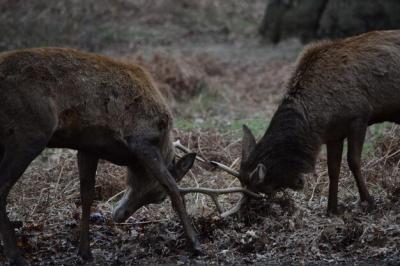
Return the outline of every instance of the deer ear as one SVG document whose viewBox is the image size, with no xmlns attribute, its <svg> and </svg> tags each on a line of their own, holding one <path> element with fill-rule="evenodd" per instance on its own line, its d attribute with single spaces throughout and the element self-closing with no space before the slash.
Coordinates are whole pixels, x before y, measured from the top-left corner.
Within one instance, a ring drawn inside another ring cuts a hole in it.
<svg viewBox="0 0 400 266">
<path fill-rule="evenodd" d="M 250 129 L 245 125 L 243 125 L 243 131 L 242 150 L 242 162 L 247 161 L 248 158 L 251 152 L 252 152 L 256 145 L 256 140 Z"/>
<path fill-rule="evenodd" d="M 263 183 L 266 177 L 266 172 L 267 174 L 266 168 L 263 163 L 259 163 L 256 168 L 250 175 L 250 182 L 255 185 Z"/>
<path fill-rule="evenodd" d="M 196 153 L 189 153 L 185 155 L 176 163 L 175 168 L 174 177 L 177 183 L 178 182 L 179 182 L 191 168 L 193 165 L 196 157 Z"/>
</svg>

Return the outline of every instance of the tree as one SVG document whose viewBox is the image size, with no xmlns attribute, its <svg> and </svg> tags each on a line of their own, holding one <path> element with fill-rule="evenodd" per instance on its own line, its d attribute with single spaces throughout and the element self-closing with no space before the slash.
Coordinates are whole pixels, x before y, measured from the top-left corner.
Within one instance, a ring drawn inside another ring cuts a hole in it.
<svg viewBox="0 0 400 266">
<path fill-rule="evenodd" d="M 335 38 L 349 36 L 373 30 L 390 29 L 395 29 L 400 27 L 400 1 L 396 0 L 382 0 L 378 1 L 374 0 L 271 0 L 267 6 L 262 24 L 260 28 L 260 33 L 268 40 L 274 43 L 292 37 L 296 37 L 305 42 L 315 39 L 326 38 Z"/>
</svg>

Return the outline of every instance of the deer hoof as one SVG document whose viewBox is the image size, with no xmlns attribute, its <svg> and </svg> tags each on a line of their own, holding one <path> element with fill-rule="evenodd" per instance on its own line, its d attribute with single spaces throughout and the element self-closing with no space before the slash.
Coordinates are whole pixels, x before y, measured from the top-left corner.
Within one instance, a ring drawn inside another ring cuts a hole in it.
<svg viewBox="0 0 400 266">
<path fill-rule="evenodd" d="M 79 249 L 78 251 L 78 255 L 85 261 L 91 261 L 93 260 L 93 256 L 90 250 L 84 249 Z"/>
<path fill-rule="evenodd" d="M 194 256 L 199 256 L 204 255 L 204 253 L 198 240 L 196 238 L 192 243 L 192 252 Z"/>
<path fill-rule="evenodd" d="M 376 205 L 373 197 L 369 196 L 367 199 L 360 202 L 361 209 L 368 212 L 369 211 L 371 211 L 375 209 Z"/>
<path fill-rule="evenodd" d="M 337 208 L 335 209 L 328 209 L 327 212 L 327 217 L 332 217 L 336 216 L 340 214 Z"/>
<path fill-rule="evenodd" d="M 327 209 L 327 215 L 328 217 L 332 217 L 340 215 L 342 215 L 345 211 L 343 206 L 335 206 L 337 207 L 332 207 Z"/>
</svg>

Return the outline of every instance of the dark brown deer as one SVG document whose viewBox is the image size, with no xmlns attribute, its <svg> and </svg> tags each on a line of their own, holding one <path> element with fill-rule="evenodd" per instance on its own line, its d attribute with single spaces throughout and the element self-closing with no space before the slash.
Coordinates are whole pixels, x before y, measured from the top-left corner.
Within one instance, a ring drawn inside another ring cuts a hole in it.
<svg viewBox="0 0 400 266">
<path fill-rule="evenodd" d="M 322 144 L 327 145 L 328 169 L 330 182 L 329 189 L 328 213 L 337 213 L 337 199 L 338 185 L 344 138 L 348 141 L 347 159 L 349 167 L 355 178 L 359 192 L 361 201 L 373 206 L 373 199 L 369 194 L 361 173 L 361 154 L 367 128 L 371 124 L 388 121 L 400 124 L 400 31 L 376 31 L 345 39 L 318 43 L 308 48 L 300 58 L 297 67 L 288 84 L 288 91 L 273 117 L 268 129 L 258 144 L 248 128 L 244 126 L 244 132 L 240 180 L 247 188 L 255 192 L 269 192 L 286 187 L 300 189 L 304 184 L 303 175 L 313 169 Z"/>
<path fill-rule="evenodd" d="M 6 200 L 10 190 L 29 165 L 46 147 L 78 149 L 78 163 L 81 187 L 82 213 L 79 252 L 83 258 L 90 259 L 92 255 L 89 246 L 89 225 L 90 205 L 92 204 L 96 170 L 99 159 L 105 159 L 116 164 L 128 167 L 128 190 L 114 212 L 114 219 L 121 222 L 143 205 L 162 201 L 168 194 L 183 224 L 188 239 L 195 250 L 199 249 L 194 230 L 187 215 L 184 203 L 176 183 L 192 165 L 194 158 L 193 154 L 186 156 L 175 164 L 174 148 L 171 139 L 172 117 L 169 109 L 148 74 L 139 66 L 121 63 L 105 57 L 64 48 L 38 48 L 9 52 L 0 54 L 0 231 L 6 255 L 13 264 L 22 265 L 26 263 L 17 248 L 15 233 L 6 213 Z"/>
</svg>

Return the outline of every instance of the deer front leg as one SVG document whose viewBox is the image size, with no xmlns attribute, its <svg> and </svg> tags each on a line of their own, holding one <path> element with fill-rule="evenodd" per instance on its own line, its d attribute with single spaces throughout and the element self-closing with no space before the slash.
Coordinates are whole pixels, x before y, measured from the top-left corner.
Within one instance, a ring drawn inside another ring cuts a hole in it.
<svg viewBox="0 0 400 266">
<path fill-rule="evenodd" d="M 29 139 L 21 139 L 5 146 L 3 157 L 1 158 L 0 169 L 0 233 L 3 244 L 3 251 L 10 261 L 10 265 L 27 265 L 27 263 L 21 255 L 16 243 L 16 238 L 14 229 L 6 213 L 6 200 L 10 190 L 24 172 L 33 159 L 45 148 L 46 141 L 40 138 L 34 139 L 35 138 Z"/>
<path fill-rule="evenodd" d="M 366 204 L 371 208 L 374 204 L 374 200 L 369 194 L 367 187 L 361 173 L 361 155 L 367 127 L 367 123 L 360 121 L 358 121 L 353 123 L 348 136 L 348 164 L 351 171 L 355 178 L 356 182 L 359 192 L 360 196 L 361 204 Z"/>
<path fill-rule="evenodd" d="M 155 147 L 150 144 L 140 143 L 135 144 L 131 145 L 131 150 L 133 153 L 136 160 L 142 164 L 144 168 L 160 182 L 165 188 L 171 199 L 173 207 L 179 216 L 185 230 L 186 235 L 190 242 L 191 246 L 196 253 L 201 253 L 200 245 L 197 239 L 195 231 L 188 216 L 183 199 L 180 194 L 178 187 L 175 180 L 170 173 L 167 168 L 159 150 Z"/>
<path fill-rule="evenodd" d="M 93 200 L 94 191 L 95 183 L 95 179 L 96 171 L 98 163 L 98 158 L 82 151 L 78 151 L 78 156 L 77 154 L 80 182 L 80 190 L 82 209 L 82 213 L 80 227 L 80 239 L 79 244 L 78 253 L 83 259 L 87 260 L 91 260 L 93 259 L 90 248 L 89 228 L 90 210 Z"/>
<path fill-rule="evenodd" d="M 330 214 L 337 214 L 338 212 L 337 204 L 338 198 L 337 196 L 338 192 L 338 187 L 340 171 L 343 149 L 343 140 L 332 142 L 327 143 L 327 154 L 328 164 L 329 186 L 329 193 L 327 213 Z"/>
</svg>

